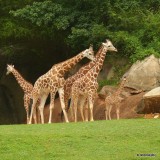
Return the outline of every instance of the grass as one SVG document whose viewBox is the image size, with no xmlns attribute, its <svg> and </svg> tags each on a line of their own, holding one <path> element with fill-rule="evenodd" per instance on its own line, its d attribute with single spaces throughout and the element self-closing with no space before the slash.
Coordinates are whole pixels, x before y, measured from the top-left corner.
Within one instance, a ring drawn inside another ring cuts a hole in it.
<svg viewBox="0 0 160 160">
<path fill-rule="evenodd" d="M 81 122 L 77 123 L 59 123 L 40 125 L 0 125 L 0 159 L 5 160 L 70 160 L 138 160 L 148 160 L 153 159 L 160 160 L 160 119 L 145 120 L 147 119 L 133 119 L 131 120 L 121 120 L 103 121 L 99 121 L 84 123 Z M 156 154 L 152 157 L 141 157 L 136 155 L 138 154 Z"/>
</svg>

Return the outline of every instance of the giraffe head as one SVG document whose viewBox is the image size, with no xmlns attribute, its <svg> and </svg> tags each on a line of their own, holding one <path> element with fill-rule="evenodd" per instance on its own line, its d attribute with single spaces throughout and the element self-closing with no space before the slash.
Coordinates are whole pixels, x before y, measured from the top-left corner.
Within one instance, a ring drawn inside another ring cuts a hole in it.
<svg viewBox="0 0 160 160">
<path fill-rule="evenodd" d="M 7 63 L 7 70 L 6 75 L 10 74 L 13 70 L 14 69 L 14 65 L 8 65 Z"/>
<path fill-rule="evenodd" d="M 128 76 L 124 76 L 123 75 L 122 80 L 124 83 L 128 82 L 127 77 Z"/>
<path fill-rule="evenodd" d="M 94 53 L 93 48 L 93 46 L 91 44 L 88 50 L 87 48 L 84 52 L 83 50 L 83 54 L 85 58 L 86 57 L 91 60 L 94 61 L 95 61 Z"/>
<path fill-rule="evenodd" d="M 105 50 L 108 51 L 112 51 L 117 52 L 117 49 L 115 48 L 110 40 L 106 39 L 106 42 L 101 44 L 103 45 Z"/>
<path fill-rule="evenodd" d="M 121 79 L 121 81 L 120 86 L 124 87 L 124 85 L 128 82 L 127 77 L 128 76 L 123 76 Z"/>
</svg>

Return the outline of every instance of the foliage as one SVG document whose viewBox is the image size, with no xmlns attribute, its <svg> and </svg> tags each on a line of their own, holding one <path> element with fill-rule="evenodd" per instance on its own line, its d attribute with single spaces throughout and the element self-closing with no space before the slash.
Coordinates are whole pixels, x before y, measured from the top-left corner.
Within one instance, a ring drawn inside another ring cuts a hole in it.
<svg viewBox="0 0 160 160">
<path fill-rule="evenodd" d="M 141 58 L 142 59 L 151 54 L 154 54 L 159 57 L 160 39 L 160 28 L 156 26 L 160 26 L 160 2 L 157 0 L 152 1 L 148 0 L 144 1 L 140 0 L 126 1 L 128 0 L 117 0 L 113 1 L 103 0 L 101 2 L 98 0 L 81 0 L 77 1 L 69 0 L 44 0 L 46 1 L 39 0 L 33 1 L 35 0 L 13 1 L 9 0 L 9 1 L 0 0 L 0 5 L 1 7 L 0 12 L 2 16 L 0 18 L 0 48 L 6 48 L 12 46 L 21 46 L 21 53 L 25 52 L 26 53 L 35 50 L 39 53 L 39 51 L 46 52 L 46 47 L 64 54 L 61 56 L 66 56 L 77 53 L 88 47 L 90 43 L 94 44 L 96 50 L 98 49 L 101 43 L 107 38 L 111 39 L 121 55 L 129 58 L 131 63 Z M 8 52 L 4 49 L 2 53 L 9 55 L 17 52 L 15 50 Z M 48 45 L 38 45 L 43 42 Z M 26 52 L 26 47 L 29 50 Z"/>
<path fill-rule="evenodd" d="M 113 78 L 115 79 L 106 80 L 108 79 L 101 80 L 100 79 L 98 83 L 99 85 L 99 90 L 104 86 L 109 85 L 116 86 L 118 84 L 119 80 L 120 79 Z"/>
<path fill-rule="evenodd" d="M 65 9 L 62 9 L 62 6 L 53 2 L 49 1 L 45 1 L 43 2 L 33 2 L 33 4 L 32 6 L 28 5 L 24 8 L 16 11 L 16 12 L 11 11 L 10 13 L 14 13 L 12 14 L 16 17 L 19 17 L 26 20 L 30 20 L 32 23 L 37 25 L 38 26 L 50 26 L 50 25 L 54 28 L 60 29 L 64 29 L 63 30 L 67 28 L 72 17 L 70 17 L 66 15 L 67 13 Z M 53 22 L 54 19 L 54 24 Z"/>
<path fill-rule="evenodd" d="M 124 65 L 115 65 L 115 67 L 113 63 L 112 66 L 113 64 L 113 70 L 114 74 L 112 78 L 108 79 L 99 80 L 98 82 L 99 86 L 99 90 L 104 86 L 108 85 L 117 86 L 119 83 L 122 77 L 130 67 L 130 64 Z M 120 60 L 120 57 L 119 58 Z"/>
<path fill-rule="evenodd" d="M 156 160 L 160 159 L 159 150 L 160 144 L 160 140 L 159 131 L 160 133 L 159 119 L 148 120 L 144 119 L 133 119 L 131 120 L 124 120 L 100 121 L 84 123 L 56 124 L 48 125 L 50 124 L 42 125 L 16 125 L 0 126 L 0 137 L 1 135 L 0 144 L 1 142 L 0 148 L 1 152 L 0 153 L 1 159 L 5 160 L 10 159 L 15 160 L 19 159 L 28 160 L 32 159 L 36 160 L 49 159 L 64 160 L 62 159 L 68 160 L 72 159 L 77 160 L 83 160 L 87 159 L 94 160 L 100 159 L 103 160 L 112 159 L 116 160 L 123 159 L 128 160 L 141 158 L 141 157 L 137 157 L 137 154 L 155 154 L 155 157 L 148 157 L 148 159 L 152 158 Z M 143 159 L 147 159 L 147 157 L 142 157 Z"/>
</svg>

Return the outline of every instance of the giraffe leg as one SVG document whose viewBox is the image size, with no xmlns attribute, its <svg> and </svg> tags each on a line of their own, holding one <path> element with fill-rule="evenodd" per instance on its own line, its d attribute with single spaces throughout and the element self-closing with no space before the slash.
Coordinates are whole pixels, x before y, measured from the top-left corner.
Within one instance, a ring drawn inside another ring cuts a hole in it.
<svg viewBox="0 0 160 160">
<path fill-rule="evenodd" d="M 29 110 L 30 109 L 26 109 L 27 121 L 27 125 L 29 122 Z M 27 107 L 28 108 L 28 104 Z"/>
<path fill-rule="evenodd" d="M 108 119 L 108 108 L 107 103 L 105 109 L 105 115 L 107 121 Z"/>
<path fill-rule="evenodd" d="M 40 99 L 38 99 L 36 105 L 36 113 L 38 114 L 36 114 L 38 118 L 37 120 L 39 124 L 40 122 L 41 124 L 40 112 L 39 107 L 40 103 Z"/>
<path fill-rule="evenodd" d="M 85 116 L 85 121 L 88 122 L 88 107 L 89 103 L 87 99 L 86 98 L 85 106 L 84 104 Z"/>
<path fill-rule="evenodd" d="M 36 97 L 34 97 L 33 100 L 33 104 L 32 105 L 30 117 L 29 122 L 30 125 L 32 122 L 33 113 L 36 106 L 36 103 L 38 98 Z"/>
<path fill-rule="evenodd" d="M 34 123 L 37 124 L 37 120 L 36 109 L 36 105 L 34 108 L 33 115 Z"/>
<path fill-rule="evenodd" d="M 109 119 L 110 121 L 111 119 L 111 115 L 112 105 L 109 105 L 108 113 Z"/>
<path fill-rule="evenodd" d="M 78 101 L 76 97 L 76 94 L 72 94 L 71 96 L 71 100 L 70 107 L 69 107 L 71 111 L 71 117 L 74 122 L 77 122 L 77 101 Z"/>
<path fill-rule="evenodd" d="M 41 98 L 40 100 L 39 111 L 40 111 L 41 123 L 44 124 L 44 115 L 43 110 L 44 112 L 44 107 L 46 100 L 48 96 L 48 94 L 44 94 Z"/>
<path fill-rule="evenodd" d="M 68 120 L 68 117 L 65 109 L 64 98 L 64 89 L 63 88 L 59 88 L 58 91 L 60 99 L 61 105 L 61 106 L 65 119 L 66 122 L 70 122 Z"/>
<path fill-rule="evenodd" d="M 86 120 L 84 119 L 84 115 L 83 111 L 85 102 L 86 102 L 86 99 L 83 97 L 84 98 L 80 99 L 80 107 L 79 105 L 80 109 L 80 113 L 82 118 L 82 121 Z"/>
<path fill-rule="evenodd" d="M 90 121 L 94 121 L 93 116 L 93 101 L 91 97 L 89 98 L 89 102 L 90 114 Z"/>
<path fill-rule="evenodd" d="M 68 105 L 69 97 L 68 95 L 64 95 L 64 99 L 65 107 L 66 111 L 68 112 L 70 106 Z"/>
<path fill-rule="evenodd" d="M 29 122 L 29 114 L 27 110 L 27 125 Z"/>
<path fill-rule="evenodd" d="M 119 120 L 120 116 L 119 118 L 119 109 L 120 111 L 119 106 L 116 107 L 117 120 Z"/>
<path fill-rule="evenodd" d="M 37 123 L 40 123 L 40 117 L 39 108 L 37 106 L 36 104 L 35 113 L 36 117 L 35 115 L 36 119 L 33 120 L 35 121 L 36 120 Z"/>
<path fill-rule="evenodd" d="M 50 112 L 49 119 L 48 123 L 52 123 L 52 115 L 54 107 L 54 105 L 55 93 L 51 93 L 50 96 Z"/>
<path fill-rule="evenodd" d="M 27 120 L 26 118 L 27 121 L 27 125 L 29 122 L 29 108 L 30 98 L 26 95 L 24 95 L 24 105 L 26 112 Z"/>
<path fill-rule="evenodd" d="M 74 111 L 73 106 L 74 108 L 73 103 L 72 97 L 71 99 L 70 105 L 69 109 L 71 113 L 71 120 L 74 121 Z"/>
<path fill-rule="evenodd" d="M 77 105 L 78 99 L 76 99 L 78 98 L 74 99 L 73 103 L 74 115 L 74 121 L 77 122 Z"/>
<path fill-rule="evenodd" d="M 74 121 L 77 122 L 77 110 L 78 98 L 76 93 L 74 93 L 73 95 L 72 93 L 71 99 L 72 103 L 72 107 L 74 114 Z"/>
<path fill-rule="evenodd" d="M 70 107 L 68 104 L 69 100 L 69 97 L 67 93 L 64 94 L 64 99 L 65 109 L 68 114 L 68 111 Z M 64 116 L 63 111 L 62 109 L 61 116 L 61 120 L 64 121 Z"/>
</svg>

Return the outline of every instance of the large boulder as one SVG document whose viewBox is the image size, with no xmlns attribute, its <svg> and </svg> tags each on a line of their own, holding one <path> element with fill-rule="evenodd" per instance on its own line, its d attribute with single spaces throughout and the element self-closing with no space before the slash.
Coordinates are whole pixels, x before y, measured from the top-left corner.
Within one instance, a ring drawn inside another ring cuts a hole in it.
<svg viewBox="0 0 160 160">
<path fill-rule="evenodd" d="M 127 89 L 124 89 L 121 94 L 124 99 L 121 103 L 120 110 L 120 119 L 133 118 L 141 117 L 144 115 L 137 114 L 136 110 L 137 106 L 141 100 L 144 94 L 144 92 L 143 92 L 136 94 L 133 95 L 129 93 L 133 90 L 128 91 Z M 94 119 L 97 120 L 105 120 L 105 99 L 100 95 L 96 97 L 94 107 Z M 111 115 L 112 119 L 116 119 L 116 109 L 117 108 L 113 107 L 111 113 Z M 113 92 L 111 90 L 111 88 L 109 88 L 109 92 L 113 94 L 115 90 L 113 87 Z M 106 89 L 107 91 L 107 88 Z"/>
<path fill-rule="evenodd" d="M 150 113 L 160 113 L 160 105 L 159 107 L 160 101 L 160 87 L 156 87 L 158 88 L 155 88 L 143 95 L 143 97 L 141 101 L 137 107 L 137 113 L 149 114 Z"/>
<path fill-rule="evenodd" d="M 137 90 L 141 90 L 140 89 L 148 91 L 159 86 L 160 84 L 160 60 L 153 55 L 150 56 L 146 58 L 142 61 L 138 61 L 132 65 L 132 66 L 129 70 L 125 75 L 128 77 L 128 81 L 125 86 L 131 88 L 133 88 Z"/>
<path fill-rule="evenodd" d="M 156 98 L 160 98 L 160 87 L 156 87 L 158 88 L 155 88 L 148 92 L 143 96 L 144 99 L 153 98 L 158 97 Z"/>
</svg>

